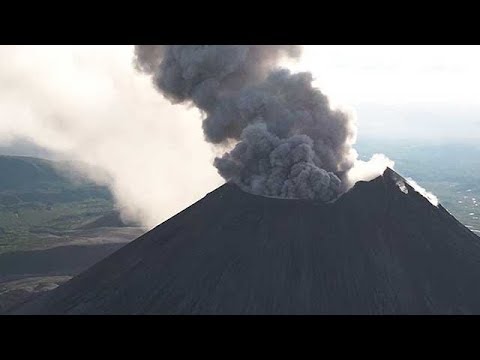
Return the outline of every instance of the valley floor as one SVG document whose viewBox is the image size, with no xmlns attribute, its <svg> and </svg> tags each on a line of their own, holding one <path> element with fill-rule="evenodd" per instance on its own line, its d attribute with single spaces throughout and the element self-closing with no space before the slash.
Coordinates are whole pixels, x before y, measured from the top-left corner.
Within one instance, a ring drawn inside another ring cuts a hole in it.
<svg viewBox="0 0 480 360">
<path fill-rule="evenodd" d="M 81 232 L 81 236 L 71 236 L 69 243 L 61 244 L 45 249 L 0 253 L 0 313 L 6 311 L 10 308 L 44 292 L 53 289 L 112 253 L 119 249 L 127 243 L 141 235 L 144 231 L 142 228 L 100 228 Z"/>
</svg>

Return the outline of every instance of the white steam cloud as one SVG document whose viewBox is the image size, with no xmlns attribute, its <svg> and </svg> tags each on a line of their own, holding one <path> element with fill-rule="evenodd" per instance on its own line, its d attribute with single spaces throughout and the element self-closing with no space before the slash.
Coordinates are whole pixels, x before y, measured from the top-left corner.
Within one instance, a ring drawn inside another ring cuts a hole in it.
<svg viewBox="0 0 480 360">
<path fill-rule="evenodd" d="M 354 164 L 353 168 L 348 172 L 347 178 L 349 189 L 358 181 L 368 181 L 372 180 L 382 174 L 386 169 L 388 167 L 392 169 L 394 168 L 394 161 L 390 159 L 383 154 L 374 154 L 369 161 L 364 161 L 357 159 Z"/>
<path fill-rule="evenodd" d="M 58 155 L 60 159 L 78 160 L 88 165 L 79 170 L 100 183 L 109 186 L 124 217 L 139 221 L 149 228 L 173 215 L 215 188 L 223 182 L 211 165 L 215 155 L 208 144 L 203 139 L 201 124 L 194 120 L 199 116 L 196 110 L 172 105 L 157 95 L 147 77 L 138 73 L 132 66 L 133 47 L 113 46 L 0 46 L 0 145 L 18 138 L 26 138 Z"/>
</svg>

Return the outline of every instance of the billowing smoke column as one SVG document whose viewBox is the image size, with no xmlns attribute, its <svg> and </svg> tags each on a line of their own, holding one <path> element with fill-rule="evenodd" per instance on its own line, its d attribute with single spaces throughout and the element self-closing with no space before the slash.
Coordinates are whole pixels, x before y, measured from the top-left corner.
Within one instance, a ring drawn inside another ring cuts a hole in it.
<svg viewBox="0 0 480 360">
<path fill-rule="evenodd" d="M 214 163 L 221 175 L 228 181 L 233 181 L 243 188 L 255 194 L 280 197 L 316 199 L 330 201 L 346 190 L 347 184 L 346 174 L 354 164 L 356 154 L 352 147 L 355 135 L 355 127 L 352 120 L 340 111 L 331 109 L 327 97 L 317 89 L 312 87 L 312 76 L 309 72 L 292 74 L 289 70 L 278 68 L 277 64 L 282 57 L 297 58 L 300 54 L 300 47 L 289 45 L 152 45 L 135 47 L 137 69 L 152 75 L 157 89 L 173 103 L 192 103 L 204 113 L 203 128 L 207 141 L 216 144 L 227 144 L 233 140 L 237 142 L 232 150 L 215 159 Z"/>
</svg>

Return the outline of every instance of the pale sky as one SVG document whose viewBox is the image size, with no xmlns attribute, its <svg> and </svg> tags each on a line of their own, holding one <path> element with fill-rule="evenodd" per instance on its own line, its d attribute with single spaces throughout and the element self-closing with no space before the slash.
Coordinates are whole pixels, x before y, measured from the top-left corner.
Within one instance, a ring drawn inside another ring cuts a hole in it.
<svg viewBox="0 0 480 360">
<path fill-rule="evenodd" d="M 315 84 L 331 99 L 332 104 L 350 109 L 356 114 L 359 127 L 359 136 L 400 138 L 443 139 L 447 141 L 480 140 L 480 61 L 480 46 L 443 46 L 415 45 L 411 46 L 385 45 L 368 46 L 360 45 L 305 45 L 302 57 L 298 63 L 288 63 L 288 67 L 296 71 L 312 71 L 316 80 Z M 25 47 L 23 52 L 33 54 L 14 60 L 3 57 L 6 68 L 25 67 L 24 61 L 36 61 L 39 76 L 50 73 L 51 69 L 42 67 L 55 67 L 55 73 L 67 73 L 73 66 L 82 67 L 82 83 L 76 82 L 74 87 L 68 76 L 60 76 L 66 87 L 90 94 L 112 92 L 113 82 L 97 81 L 109 77 L 108 69 L 121 66 L 125 68 L 130 66 L 132 54 L 131 46 L 37 46 L 33 52 L 30 47 Z M 86 87 L 92 83 L 108 87 Z M 54 57 L 55 61 L 48 61 Z"/>
<path fill-rule="evenodd" d="M 313 71 L 321 88 L 340 101 L 355 105 L 369 102 L 392 105 L 418 103 L 480 104 L 480 46 L 398 46 L 365 46 L 361 45 L 349 46 L 309 46 L 304 46 L 304 53 L 299 65 L 294 68 Z"/>
<path fill-rule="evenodd" d="M 480 139 L 480 46 L 401 46 L 397 45 L 383 46 L 365 46 L 361 45 L 349 46 L 317 46 L 309 45 L 304 47 L 303 57 L 298 64 L 288 65 L 294 70 L 309 70 L 314 74 L 317 86 L 330 97 L 333 104 L 354 108 L 357 115 L 359 126 L 359 135 L 372 136 L 385 136 L 395 138 L 433 138 L 458 141 Z"/>
</svg>

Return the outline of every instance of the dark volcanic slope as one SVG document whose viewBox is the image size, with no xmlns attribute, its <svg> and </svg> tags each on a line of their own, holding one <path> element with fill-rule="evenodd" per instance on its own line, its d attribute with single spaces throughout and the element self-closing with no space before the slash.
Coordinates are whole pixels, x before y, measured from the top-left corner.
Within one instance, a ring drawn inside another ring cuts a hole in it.
<svg viewBox="0 0 480 360">
<path fill-rule="evenodd" d="M 399 178 L 393 171 L 387 170 L 384 175 L 370 182 L 361 182 L 333 204 L 322 204 L 309 201 L 276 199 L 250 195 L 229 184 L 224 185 L 193 205 L 42 298 L 20 309 L 17 313 L 120 314 L 378 314 L 480 313 L 480 239 L 457 221 L 443 207 L 436 208 L 407 185 L 408 194 L 402 192 L 396 184 Z"/>
</svg>

